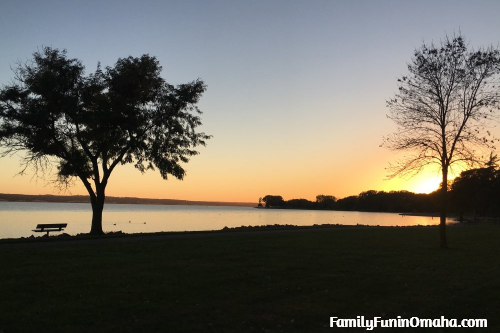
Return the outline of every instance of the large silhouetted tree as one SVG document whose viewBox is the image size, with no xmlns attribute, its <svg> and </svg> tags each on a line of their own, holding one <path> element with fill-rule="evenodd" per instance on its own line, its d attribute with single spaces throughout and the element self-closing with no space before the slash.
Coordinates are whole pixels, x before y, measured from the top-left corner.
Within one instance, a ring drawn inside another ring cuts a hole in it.
<svg viewBox="0 0 500 333">
<path fill-rule="evenodd" d="M 11 155 L 22 151 L 26 154 L 23 161 L 25 167 L 33 166 L 36 172 L 45 171 L 50 164 L 55 163 L 57 167 L 57 181 L 61 184 L 67 184 L 76 179 L 81 180 L 89 194 L 93 212 L 91 234 L 102 234 L 102 212 L 105 200 L 105 190 L 112 172 L 117 165 L 132 163 L 140 172 L 157 169 L 165 180 L 169 174 L 179 179 L 184 178 L 185 172 L 181 164 L 187 162 L 191 156 L 198 154 L 195 148 L 211 137 L 195 130 L 201 124 L 200 111 L 196 105 L 206 88 L 201 80 L 175 86 L 169 84 L 160 76 L 161 68 L 156 58 L 148 55 L 119 59 L 114 66 L 103 69 L 98 64 L 96 72 L 86 75 L 81 61 L 68 58 L 65 51 L 45 47 L 34 53 L 31 61 L 18 65 L 15 71 L 15 82 L 0 89 L 0 145 L 3 149 L 3 156 Z"/>
<path fill-rule="evenodd" d="M 388 117 L 396 123 L 398 128 L 396 133 L 384 139 L 384 145 L 392 150 L 411 152 L 407 157 L 390 166 L 390 177 L 416 174 L 429 164 L 436 164 L 440 167 L 442 175 L 440 221 L 440 247 L 447 247 L 446 230 L 446 216 L 448 173 L 451 166 L 457 163 L 470 167 L 478 164 L 482 157 L 481 148 L 493 149 L 494 141 L 487 130 L 487 122 L 494 118 L 499 102 L 498 76 L 500 60 L 499 50 L 491 48 L 468 51 L 464 38 L 459 36 L 451 39 L 447 37 L 440 45 L 424 44 L 414 52 L 414 56 L 408 65 L 408 75 L 399 79 L 399 92 L 387 104 L 390 110 Z"/>
</svg>

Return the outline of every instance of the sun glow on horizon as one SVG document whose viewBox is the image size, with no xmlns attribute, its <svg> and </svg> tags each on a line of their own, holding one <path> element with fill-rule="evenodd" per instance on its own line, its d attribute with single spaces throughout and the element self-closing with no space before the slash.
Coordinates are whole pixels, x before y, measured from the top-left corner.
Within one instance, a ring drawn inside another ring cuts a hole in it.
<svg viewBox="0 0 500 333">
<path fill-rule="evenodd" d="M 428 178 L 423 181 L 418 183 L 415 188 L 414 191 L 416 193 L 425 193 L 427 194 L 432 192 L 438 189 L 441 183 L 441 179 L 438 177 L 431 177 L 433 178 Z"/>
<path fill-rule="evenodd" d="M 424 174 L 422 178 L 415 183 L 410 191 L 417 193 L 424 193 L 428 194 L 435 191 L 440 188 L 442 180 L 441 176 L 438 174 L 429 172 L 429 173 Z M 455 178 L 459 176 L 460 172 L 456 170 L 450 170 L 448 174 L 448 184 L 452 183 Z"/>
</svg>

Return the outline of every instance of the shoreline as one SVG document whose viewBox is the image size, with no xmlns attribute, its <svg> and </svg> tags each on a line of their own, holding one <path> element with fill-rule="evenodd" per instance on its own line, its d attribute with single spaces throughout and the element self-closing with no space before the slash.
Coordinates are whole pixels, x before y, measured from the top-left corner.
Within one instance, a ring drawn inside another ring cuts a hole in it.
<svg viewBox="0 0 500 333">
<path fill-rule="evenodd" d="M 48 236 L 33 236 L 17 238 L 6 238 L 0 239 L 0 245 L 17 244 L 42 244 L 65 243 L 96 241 L 100 242 L 121 240 L 128 241 L 151 239 L 178 238 L 184 238 L 221 236 L 244 235 L 270 234 L 274 233 L 309 232 L 322 230 L 363 229 L 389 229 L 412 228 L 437 228 L 439 225 L 419 225 L 397 226 L 365 225 L 361 224 L 353 225 L 331 224 L 323 224 L 319 225 L 306 226 L 294 225 L 267 225 L 255 226 L 225 227 L 221 229 L 215 230 L 185 231 L 178 231 L 143 233 L 125 233 L 121 231 L 115 232 L 109 232 L 102 235 L 79 234 L 75 235 L 71 235 L 64 233 L 58 235 Z M 472 226 L 472 224 L 451 223 L 446 226 Z"/>
</svg>

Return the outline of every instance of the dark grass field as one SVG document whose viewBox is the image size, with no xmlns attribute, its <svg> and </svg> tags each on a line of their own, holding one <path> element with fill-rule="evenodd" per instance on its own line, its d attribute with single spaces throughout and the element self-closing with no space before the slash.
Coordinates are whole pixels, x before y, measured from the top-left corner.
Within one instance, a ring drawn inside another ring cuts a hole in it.
<svg viewBox="0 0 500 333">
<path fill-rule="evenodd" d="M 329 317 L 352 318 L 358 316 L 392 318 L 400 317 L 440 318 L 488 318 L 488 328 L 464 329 L 374 329 L 374 332 L 500 332 L 500 226 L 495 226 L 448 227 L 450 250 L 438 249 L 438 230 L 434 227 L 380 228 L 341 228 L 254 232 L 193 234 L 39 243 L 0 244 L 0 332 L 336 332 L 361 332 L 365 329 L 329 328 Z"/>
</svg>

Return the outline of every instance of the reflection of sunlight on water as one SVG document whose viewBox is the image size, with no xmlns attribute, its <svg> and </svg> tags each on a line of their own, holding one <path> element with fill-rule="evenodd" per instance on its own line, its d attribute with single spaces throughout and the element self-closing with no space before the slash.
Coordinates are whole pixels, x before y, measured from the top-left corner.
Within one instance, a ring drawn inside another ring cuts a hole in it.
<svg viewBox="0 0 500 333">
<path fill-rule="evenodd" d="M 327 211 L 293 210 L 269 210 L 244 207 L 184 206 L 136 205 L 127 205 L 107 204 L 103 216 L 103 228 L 105 232 L 120 231 L 127 233 L 170 231 L 218 230 L 226 227 L 232 227 L 282 224 L 301 225 L 329 224 L 397 226 L 414 225 L 431 225 L 439 223 L 439 218 L 434 218 L 422 216 L 402 216 L 392 213 L 382 213 Z M 0 202 L 0 238 L 25 237 L 32 235 L 41 235 L 30 231 L 39 223 L 69 223 L 65 231 L 70 234 L 88 233 L 90 229 L 91 213 L 90 205 L 86 204 L 36 203 L 10 203 Z"/>
</svg>

